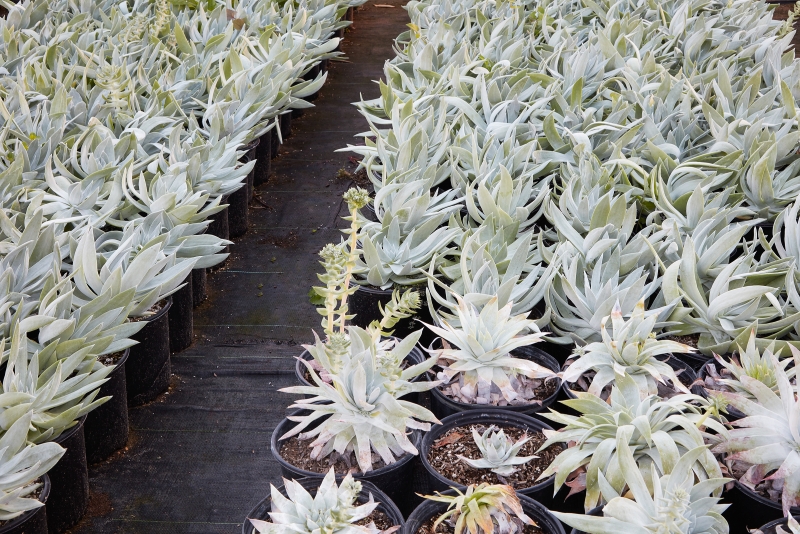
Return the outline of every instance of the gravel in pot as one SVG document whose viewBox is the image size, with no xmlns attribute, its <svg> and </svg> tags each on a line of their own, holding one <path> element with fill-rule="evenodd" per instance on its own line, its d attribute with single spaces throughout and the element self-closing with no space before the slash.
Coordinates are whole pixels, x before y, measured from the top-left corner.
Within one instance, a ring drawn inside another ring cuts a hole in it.
<svg viewBox="0 0 800 534">
<path fill-rule="evenodd" d="M 370 495 L 378 505 L 370 516 L 359 522 L 359 524 L 367 524 L 372 520 L 376 527 L 381 531 L 404 525 L 404 519 L 397 507 L 387 495 L 370 482 L 361 481 L 362 488 L 358 498 L 358 503 L 362 504 L 368 502 Z M 254 534 L 255 530 L 248 519 L 250 518 L 268 521 L 272 505 L 271 496 L 269 495 L 251 510 L 244 522 L 241 530 L 242 534 Z M 321 483 L 322 478 L 301 478 L 296 481 L 313 496 Z M 275 487 L 286 497 L 286 492 L 284 483 Z"/>
</svg>

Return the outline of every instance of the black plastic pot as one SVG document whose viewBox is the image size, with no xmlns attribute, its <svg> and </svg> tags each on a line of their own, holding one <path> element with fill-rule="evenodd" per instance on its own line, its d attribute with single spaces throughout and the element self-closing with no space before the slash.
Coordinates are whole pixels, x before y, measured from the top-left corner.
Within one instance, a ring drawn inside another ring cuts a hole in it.
<svg viewBox="0 0 800 534">
<path fill-rule="evenodd" d="M 48 528 L 46 506 L 43 506 L 36 509 L 27 511 L 14 519 L 9 521 L 0 527 L 0 534 L 48 534 Z M 45 474 L 42 478 L 42 485 L 38 499 L 41 502 L 46 504 L 51 490 L 51 484 L 49 476 Z"/>
<path fill-rule="evenodd" d="M 413 460 L 417 457 L 407 454 L 393 464 L 362 474 L 353 475 L 356 479 L 372 483 L 379 489 L 386 493 L 389 497 L 404 513 L 408 513 L 413 506 Z M 324 473 L 317 473 L 298 468 L 286 461 L 280 454 L 281 445 L 278 439 L 297 424 L 285 418 L 277 426 L 271 435 L 271 453 L 281 466 L 281 473 L 283 477 L 288 479 L 311 478 L 320 479 L 324 477 Z M 417 430 L 409 438 L 416 446 L 419 442 L 420 434 Z M 290 415 L 303 415 L 309 413 L 308 410 L 297 410 Z M 322 417 L 319 422 L 308 427 L 310 429 L 321 423 L 326 418 Z"/>
<path fill-rule="evenodd" d="M 88 471 L 84 433 L 85 417 L 79 419 L 77 424 L 53 441 L 61 445 L 66 451 L 59 461 L 48 473 L 51 484 L 51 492 L 47 504 L 47 514 L 48 533 L 55 534 L 64 532 L 76 524 L 84 515 L 87 509 L 89 501 L 89 488 Z"/>
<path fill-rule="evenodd" d="M 270 156 L 272 160 L 277 157 L 279 152 L 280 144 L 281 146 L 281 141 L 278 136 L 277 131 L 277 126 L 272 129 L 269 133 L 271 137 L 271 141 L 270 145 L 271 149 Z"/>
<path fill-rule="evenodd" d="M 673 354 L 674 357 L 690 366 L 696 373 L 707 363 L 714 359 L 699 352 L 694 353 L 679 353 Z"/>
<path fill-rule="evenodd" d="M 348 313 L 356 314 L 349 322 L 354 325 L 365 328 L 371 323 L 376 320 L 380 321 L 382 317 L 379 306 L 385 306 L 392 298 L 392 289 L 385 290 L 369 286 L 360 286 L 348 299 Z M 420 342 L 425 346 L 429 345 L 436 336 L 429 329 L 425 328 L 421 321 L 432 325 L 433 321 L 426 300 L 427 289 L 423 286 L 415 287 L 401 288 L 401 293 L 406 289 L 415 289 L 419 292 L 422 305 L 415 315 L 398 322 L 393 331 L 393 335 L 401 339 L 409 336 L 412 332 L 423 329 L 423 333 Z"/>
<path fill-rule="evenodd" d="M 297 360 L 295 366 L 295 371 L 297 379 L 302 385 L 309 386 L 314 386 L 305 377 L 305 373 L 307 369 L 305 365 L 301 363 L 301 359 L 308 361 L 312 359 L 312 357 L 308 350 L 304 350 Z M 418 346 L 413 348 L 411 352 L 404 359 L 407 363 L 409 367 L 423 362 L 426 358 L 425 353 Z M 404 400 L 415 403 L 420 404 L 419 393 L 411 393 L 400 398 Z M 412 379 L 411 382 L 417 382 L 424 379 L 424 373 Z"/>
<path fill-rule="evenodd" d="M 126 363 L 131 349 L 126 349 L 123 355 L 117 363 L 113 371 L 109 374 L 108 379 L 100 388 L 97 397 L 111 396 L 110 400 L 87 414 L 84 428 L 87 462 L 91 464 L 101 462 L 126 445 L 128 440 L 129 430 L 126 378 Z"/>
<path fill-rule="evenodd" d="M 168 313 L 172 304 L 171 296 L 161 309 L 154 315 L 146 320 L 148 324 L 132 338 L 140 343 L 131 347 L 126 370 L 128 401 L 129 406 L 136 406 L 149 402 L 168 389 L 171 371 L 169 329 Z"/>
<path fill-rule="evenodd" d="M 191 282 L 192 280 L 192 290 L 193 306 L 197 307 L 208 298 L 206 285 L 207 275 L 207 270 L 203 268 L 192 269 Z"/>
<path fill-rule="evenodd" d="M 329 61 L 330 60 L 326 59 L 321 61 L 319 65 L 322 72 L 324 73 L 328 72 L 329 66 Z"/>
<path fill-rule="evenodd" d="M 229 205 L 227 209 L 228 219 L 228 225 L 229 237 L 234 238 L 240 237 L 246 233 L 248 229 L 248 211 L 249 201 L 247 183 L 238 190 L 230 194 L 228 201 Z"/>
<path fill-rule="evenodd" d="M 191 346 L 193 339 L 193 310 L 194 304 L 193 285 L 193 275 L 198 270 L 193 270 L 184 281 L 185 285 L 180 289 L 171 295 L 172 301 L 172 305 L 168 314 L 169 322 L 170 351 L 174 353 L 180 352 Z"/>
<path fill-rule="evenodd" d="M 269 176 L 271 171 L 271 165 L 273 138 L 273 129 L 263 134 L 259 139 L 259 143 L 255 151 L 256 165 L 253 172 L 253 188 L 267 182 Z"/>
<path fill-rule="evenodd" d="M 289 139 L 292 135 L 292 113 L 285 113 L 279 116 L 280 124 L 281 136 L 283 140 Z"/>
<path fill-rule="evenodd" d="M 434 469 L 428 459 L 428 455 L 434 443 L 450 430 L 461 427 L 468 428 L 473 425 L 512 427 L 535 433 L 541 433 L 543 429 L 553 430 L 550 426 L 527 415 L 492 407 L 478 411 L 474 410 L 454 414 L 443 419 L 441 425 L 437 425 L 424 435 L 420 447 L 420 460 L 428 475 L 429 490 L 442 492 L 454 487 L 460 490 L 465 490 L 466 486 L 446 478 Z M 532 485 L 528 488 L 516 489 L 518 493 L 526 495 L 544 504 L 553 499 L 553 491 L 554 475 L 544 481 L 538 482 L 531 480 Z"/>
<path fill-rule="evenodd" d="M 784 532 L 790 532 L 788 525 L 788 517 L 783 517 L 783 518 L 773 521 L 762 526 L 758 530 L 763 534 L 777 534 L 777 527 L 782 527 Z M 800 521 L 800 516 L 795 516 L 795 520 Z"/>
<path fill-rule="evenodd" d="M 545 534 L 564 534 L 564 530 L 560 522 L 540 503 L 524 495 L 518 494 L 520 500 L 525 514 L 533 520 Z M 407 519 L 403 533 L 406 534 L 416 534 L 419 530 L 421 526 L 428 522 L 431 518 L 440 516 L 447 510 L 448 504 L 429 500 L 425 500 L 413 512 Z M 445 494 L 454 495 L 454 491 L 450 490 Z"/>
<path fill-rule="evenodd" d="M 394 525 L 403 526 L 404 520 L 402 515 L 397 507 L 388 496 L 371 483 L 366 481 L 362 481 L 362 489 L 358 497 L 358 503 L 367 503 L 371 494 L 374 501 L 379 503 L 376 509 L 384 513 Z M 242 526 L 242 534 L 254 534 L 254 529 L 248 519 L 252 519 L 269 520 L 269 513 L 271 510 L 271 497 L 269 494 L 251 510 L 244 522 Z M 321 483 L 321 478 L 300 478 L 297 482 L 313 496 Z M 281 484 L 275 487 L 286 497 L 285 485 Z"/>
<path fill-rule="evenodd" d="M 258 148 L 260 144 L 260 138 L 252 141 L 243 147 L 242 147 L 246 152 L 240 159 L 241 162 L 245 164 L 256 159 Z M 247 199 L 248 204 L 252 198 L 255 182 L 254 184 L 255 176 L 255 167 L 247 176 Z"/>
<path fill-rule="evenodd" d="M 781 519 L 784 515 L 781 508 L 781 503 L 773 501 L 764 497 L 737 481 L 735 481 L 733 489 L 724 493 L 724 501 L 731 505 L 722 513 L 730 527 L 730 534 L 748 534 L 750 529 Z M 792 507 L 789 512 L 795 517 L 800 516 L 800 507 Z"/>
<path fill-rule="evenodd" d="M 544 411 L 555 402 L 561 389 L 560 378 L 556 378 L 559 382 L 558 386 L 553 394 L 542 400 L 540 404 L 535 403 L 517 406 L 491 406 L 458 402 L 448 397 L 440 391 L 438 387 L 431 390 L 431 410 L 440 419 L 460 412 L 473 411 L 485 411 L 489 409 L 495 409 L 529 415 Z M 559 373 L 560 366 L 556 360 L 534 346 L 526 346 L 510 352 L 514 357 L 531 360 L 554 371 Z M 433 375 L 429 372 L 429 378 L 434 379 Z"/>
<path fill-rule="evenodd" d="M 230 238 L 228 218 L 229 208 L 227 205 L 223 210 L 213 215 L 214 218 L 207 228 L 206 232 L 224 240 L 228 240 Z M 224 205 L 230 203 L 229 194 L 222 197 L 220 204 Z M 227 246 L 220 252 L 225 253 L 229 252 L 229 246 Z"/>
</svg>

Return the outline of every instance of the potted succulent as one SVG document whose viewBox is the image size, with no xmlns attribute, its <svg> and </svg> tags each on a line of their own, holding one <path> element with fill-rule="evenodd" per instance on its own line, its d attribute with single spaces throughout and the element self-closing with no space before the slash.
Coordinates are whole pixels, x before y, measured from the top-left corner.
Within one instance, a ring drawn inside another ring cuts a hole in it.
<svg viewBox="0 0 800 534">
<path fill-rule="evenodd" d="M 543 410 L 555 401 L 560 385 L 558 364 L 553 358 L 531 346 L 546 335 L 540 332 L 534 321 L 526 318 L 526 314 L 511 316 L 512 302 L 499 309 L 497 297 L 492 298 L 480 309 L 457 296 L 459 304 L 457 312 L 458 326 L 451 325 L 447 320 L 439 318 L 440 326 L 427 325 L 441 340 L 442 348 L 428 350 L 437 358 L 438 365 L 430 376 L 442 383 L 431 391 L 433 412 L 440 418 L 464 410 L 478 410 L 491 406 L 529 414 Z"/>
<path fill-rule="evenodd" d="M 720 457 L 730 475 L 736 479 L 735 488 L 730 497 L 738 518 L 748 524 L 762 524 L 789 514 L 800 515 L 800 452 L 800 442 L 795 423 L 800 404 L 797 394 L 800 386 L 793 384 L 783 367 L 778 362 L 773 362 L 773 370 L 777 386 L 776 391 L 756 378 L 744 375 L 739 378 L 737 392 L 718 392 L 718 396 L 724 399 L 727 404 L 741 412 L 744 417 L 732 423 L 733 429 L 717 438 L 713 450 Z M 793 349 L 795 368 L 800 362 L 800 351 Z"/>
<path fill-rule="evenodd" d="M 565 390 L 572 397 L 571 389 L 580 389 L 606 400 L 617 374 L 625 374 L 637 382 L 641 396 L 658 394 L 661 398 L 688 392 L 696 380 L 695 372 L 686 364 L 672 357 L 672 354 L 693 352 L 693 348 L 673 341 L 656 339 L 653 330 L 657 319 L 655 315 L 645 316 L 645 302 L 640 300 L 628 320 L 624 320 L 618 301 L 609 315 L 601 320 L 601 341 L 591 343 L 576 350 L 576 354 L 565 362 L 562 378 Z M 611 333 L 608 332 L 607 323 L 611 319 Z"/>
<path fill-rule="evenodd" d="M 669 467 L 666 474 L 659 473 L 654 463 L 650 463 L 649 469 L 643 467 L 634 460 L 634 453 L 622 435 L 617 444 L 619 466 L 622 479 L 621 485 L 627 492 L 617 491 L 607 483 L 602 484 L 603 498 L 608 503 L 586 515 L 570 514 L 555 512 L 556 517 L 574 529 L 573 533 L 599 534 L 613 532 L 658 532 L 664 529 L 677 528 L 688 534 L 699 534 L 704 533 L 719 534 L 728 532 L 728 525 L 722 514 L 728 505 L 720 503 L 721 488 L 731 479 L 719 477 L 698 479 L 694 466 L 709 450 L 704 446 L 698 446 L 673 459 L 675 463 Z"/>
<path fill-rule="evenodd" d="M 741 382 L 742 377 L 747 376 L 759 381 L 777 393 L 779 392 L 776 374 L 776 364 L 783 371 L 790 380 L 796 380 L 796 367 L 787 367 L 792 361 L 791 357 L 781 360 L 775 358 L 771 346 L 761 351 L 755 345 L 755 333 L 752 332 L 746 348 L 740 348 L 729 360 L 714 354 L 714 360 L 708 363 L 701 369 L 699 377 L 708 393 L 712 395 L 718 391 L 732 392 L 740 394 L 753 401 L 758 401 Z M 734 407 L 725 405 L 726 419 L 731 420 L 741 419 L 745 415 Z M 720 403 L 725 403 L 725 398 L 720 398 Z"/>
<path fill-rule="evenodd" d="M 555 444 L 544 451 L 536 452 L 547 439 L 543 431 L 553 429 L 540 421 L 524 414 L 503 410 L 486 408 L 480 411 L 474 410 L 457 413 L 442 419 L 442 424 L 435 427 L 424 435 L 420 445 L 420 459 L 428 475 L 428 488 L 437 491 L 445 491 L 452 487 L 464 491 L 467 486 L 482 483 L 502 484 L 511 486 L 518 493 L 526 495 L 548 506 L 553 497 L 553 476 L 543 481 L 537 481 L 539 476 L 562 449 L 561 444 Z"/>
<path fill-rule="evenodd" d="M 407 520 L 405 530 L 406 534 L 484 534 L 489 532 L 503 534 L 513 534 L 527 532 L 545 532 L 549 534 L 563 534 L 563 528 L 547 509 L 528 497 L 516 494 L 510 486 L 484 483 L 477 485 L 471 485 L 464 491 L 454 490 L 427 496 L 421 505 L 417 507 Z"/>
<path fill-rule="evenodd" d="M 3 481 L 0 485 L 0 531 L 4 534 L 47 534 L 48 530 L 47 518 L 44 506 L 48 499 L 51 487 L 49 478 L 46 473 L 58 462 L 65 452 L 64 448 L 55 443 L 30 444 L 27 439 L 28 430 L 34 413 L 29 411 L 4 430 L 0 439 L 0 472 Z"/>
<path fill-rule="evenodd" d="M 725 434 L 726 428 L 711 416 L 713 407 L 701 408 L 703 397 L 684 393 L 665 400 L 651 394 L 642 398 L 636 381 L 631 376 L 617 375 L 607 402 L 590 393 L 576 392 L 577 399 L 562 402 L 577 411 L 579 415 L 562 414 L 553 410 L 542 416 L 564 426 L 556 431 L 544 430 L 548 439 L 541 447 L 542 451 L 556 442 L 568 445 L 539 477 L 543 480 L 555 473 L 555 492 L 566 483 L 575 494 L 585 490 L 584 509 L 588 512 L 602 502 L 604 487 L 609 484 L 618 492 L 622 492 L 625 482 L 620 466 L 618 441 L 622 435 L 632 450 L 636 462 L 643 469 L 648 469 L 648 465 L 655 464 L 653 457 L 669 456 L 671 462 L 677 462 L 678 456 L 698 447 L 703 447 L 708 436 L 705 427 L 718 434 Z M 708 450 L 693 463 L 698 476 L 711 479 L 721 477 L 721 469 L 712 453 Z M 661 470 L 667 469 L 662 463 L 655 468 Z"/>
<path fill-rule="evenodd" d="M 332 468 L 323 479 L 313 478 L 304 478 L 297 480 L 284 480 L 280 487 L 271 486 L 271 494 L 252 509 L 242 527 L 242 534 L 274 534 L 291 532 L 313 534 L 323 530 L 332 534 L 390 534 L 400 529 L 404 523 L 403 517 L 389 498 L 369 482 L 354 480 L 351 474 L 346 475 L 338 485 Z"/>
</svg>

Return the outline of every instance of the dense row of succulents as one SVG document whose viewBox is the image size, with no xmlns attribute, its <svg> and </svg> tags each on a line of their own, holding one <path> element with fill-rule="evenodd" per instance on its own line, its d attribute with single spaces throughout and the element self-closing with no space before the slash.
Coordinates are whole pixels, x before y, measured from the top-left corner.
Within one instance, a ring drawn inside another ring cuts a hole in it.
<svg viewBox="0 0 800 534">
<path fill-rule="evenodd" d="M 320 89 L 327 75 L 319 65 L 335 56 L 346 11 L 361 0 L 275 2 L 260 0 L 231 2 L 176 2 L 165 0 L 124 2 L 31 0 L 18 3 L 2 2 L 8 13 L 0 22 L 0 204 L 0 268 L 2 316 L 0 411 L 0 522 L 15 520 L 43 504 L 33 497 L 65 450 L 56 442 L 109 397 L 97 396 L 115 366 L 101 357 L 120 354 L 136 344 L 132 338 L 186 281 L 192 270 L 209 268 L 225 260 L 228 235 L 214 235 L 209 224 L 223 215 L 228 196 L 245 191 L 256 162 L 242 158 L 262 137 L 281 141 L 280 117 L 312 105 L 306 100 Z M 132 357 L 126 364 L 131 369 L 143 364 Z M 53 487 L 51 498 L 66 489 Z"/>
<path fill-rule="evenodd" d="M 759 519 L 789 516 L 787 529 L 798 528 L 791 515 L 800 512 L 800 401 L 795 369 L 800 365 L 800 138 L 796 102 L 800 94 L 800 65 L 791 49 L 792 27 L 773 20 L 766 2 L 688 0 L 601 2 L 578 0 L 496 2 L 411 0 L 409 29 L 396 40 L 397 57 L 386 64 L 379 98 L 356 104 L 371 126 L 364 143 L 343 149 L 357 152 L 374 189 L 372 215 L 360 212 L 366 202 L 351 203 L 348 244 L 326 251 L 323 295 L 330 326 L 335 308 L 341 328 L 318 341 L 312 357 L 329 377 L 324 382 L 307 363 L 315 388 L 289 388 L 287 392 L 309 394 L 272 442 L 286 474 L 321 475 L 288 467 L 280 442 L 296 436 L 314 440 L 308 453 L 333 465 L 350 454 L 358 459 L 357 479 L 370 480 L 394 497 L 399 481 L 384 477 L 409 454 L 433 454 L 397 437 L 465 418 L 463 413 L 436 420 L 423 407 L 412 408 L 384 385 L 388 378 L 425 372 L 433 399 L 444 392 L 458 409 L 486 413 L 483 434 L 465 424 L 463 436 L 440 435 L 436 448 L 471 437 L 482 457 L 461 459 L 472 468 L 507 476 L 536 456 L 516 456 L 523 444 L 491 431 L 496 410 L 542 412 L 543 394 L 526 381 L 556 382 L 568 399 L 545 415 L 558 429 L 542 428 L 546 439 L 537 452 L 561 446 L 549 466 L 525 487 L 451 483 L 455 491 L 423 502 L 408 519 L 407 532 L 520 532 L 529 521 L 514 489 L 551 499 L 565 485 L 583 496 L 583 514 L 554 513 L 564 523 L 586 533 L 637 532 L 723 533 L 760 526 Z M 383 290 L 383 302 L 414 290 L 421 292 L 433 323 L 425 333 L 438 335 L 425 362 L 403 369 L 403 357 L 423 334 L 417 331 L 400 342 L 365 337 L 346 304 Z M 563 368 L 547 369 L 519 351 L 540 340 Z M 740 510 L 726 510 L 734 495 L 747 499 Z M 401 354 L 382 350 L 383 342 L 405 347 Z M 729 525 L 726 519 L 745 510 L 748 519 Z M 545 493 L 533 486 L 547 481 Z"/>
</svg>

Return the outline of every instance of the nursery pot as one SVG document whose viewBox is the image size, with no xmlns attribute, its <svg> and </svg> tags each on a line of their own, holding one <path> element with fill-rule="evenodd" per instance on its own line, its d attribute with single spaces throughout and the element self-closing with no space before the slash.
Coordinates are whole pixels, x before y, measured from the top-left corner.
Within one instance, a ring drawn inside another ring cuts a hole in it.
<svg viewBox="0 0 800 534">
<path fill-rule="evenodd" d="M 280 127 L 281 135 L 283 140 L 289 139 L 292 135 L 292 113 L 285 113 L 279 116 L 280 123 Z"/>
<path fill-rule="evenodd" d="M 777 534 L 777 528 L 780 527 L 786 532 L 790 532 L 788 525 L 788 517 L 783 517 L 783 518 L 773 521 L 762 526 L 758 530 L 763 534 Z M 800 521 L 800 517 L 795 516 L 795 520 Z"/>
<path fill-rule="evenodd" d="M 228 218 L 229 218 L 229 206 L 225 206 L 227 207 L 213 215 L 214 218 L 207 228 L 207 232 L 221 239 L 227 240 L 230 238 Z M 223 205 L 230 203 L 229 194 L 222 197 L 220 204 Z M 227 246 L 220 252 L 225 253 L 229 252 L 229 246 Z"/>
<path fill-rule="evenodd" d="M 270 147 L 270 154 L 271 159 L 277 158 L 281 142 L 278 136 L 277 130 L 278 124 L 276 124 L 275 128 L 274 128 L 268 132 L 270 136 L 271 140 Z M 276 117 L 276 122 L 280 121 L 280 117 Z"/>
<path fill-rule="evenodd" d="M 307 349 L 297 358 L 295 366 L 296 377 L 301 384 L 305 386 L 315 386 L 304 377 L 308 368 L 300 361 L 303 360 L 309 361 L 313 358 Z M 404 359 L 409 367 L 423 362 L 426 358 L 424 352 L 416 345 Z M 404 400 L 418 404 L 420 404 L 419 393 L 413 392 L 401 397 Z M 412 382 L 417 382 L 424 379 L 424 373 L 410 380 Z"/>
<path fill-rule="evenodd" d="M 489 409 L 495 409 L 529 415 L 547 410 L 557 399 L 561 388 L 561 378 L 556 378 L 559 382 L 554 392 L 540 403 L 534 403 L 516 406 L 499 406 L 465 403 L 454 400 L 441 392 L 438 387 L 431 389 L 431 411 L 440 419 L 456 413 L 470 411 L 484 412 Z M 559 364 L 554 358 L 533 346 L 526 346 L 511 351 L 512 356 L 533 361 L 555 372 L 559 372 Z M 428 378 L 432 380 L 436 377 L 429 371 Z"/>
<path fill-rule="evenodd" d="M 192 270 L 191 279 L 192 289 L 193 308 L 198 306 L 208 298 L 206 285 L 207 275 L 207 270 L 204 268 L 197 268 Z"/>
<path fill-rule="evenodd" d="M 379 503 L 376 509 L 384 513 L 394 525 L 402 527 L 404 523 L 403 517 L 397 507 L 388 496 L 371 483 L 366 481 L 361 481 L 362 488 L 357 499 L 359 505 L 368 502 L 371 494 L 374 501 Z M 272 503 L 270 494 L 252 509 L 246 518 L 242 526 L 242 534 L 254 534 L 254 528 L 250 522 L 250 518 L 268 521 Z M 322 480 L 321 478 L 302 478 L 296 481 L 307 491 L 314 496 Z M 284 483 L 275 487 L 281 494 L 286 495 Z"/>
<path fill-rule="evenodd" d="M 57 534 L 65 531 L 75 525 L 84 515 L 88 506 L 89 498 L 89 486 L 86 450 L 84 435 L 84 425 L 86 417 L 78 419 L 78 423 L 53 441 L 61 445 L 66 451 L 59 461 L 49 472 L 51 491 L 47 504 L 47 515 L 48 533 Z"/>
<path fill-rule="evenodd" d="M 246 233 L 248 228 L 248 208 L 249 204 L 248 189 L 247 183 L 244 183 L 239 189 L 229 195 L 227 212 L 228 214 L 228 230 L 230 239 L 240 237 Z"/>
<path fill-rule="evenodd" d="M 524 513 L 534 521 L 545 534 L 564 534 L 564 530 L 561 524 L 543 505 L 527 496 L 518 493 L 518 494 Z M 423 525 L 427 523 L 430 519 L 438 517 L 444 513 L 448 508 L 448 504 L 429 500 L 424 500 L 411 514 L 407 519 L 403 533 L 406 534 L 416 534 Z M 444 493 L 447 495 L 456 495 L 452 489 Z"/>
<path fill-rule="evenodd" d="M 126 370 L 128 401 L 129 406 L 136 406 L 149 402 L 168 389 L 171 371 L 170 361 L 168 313 L 172 303 L 170 296 L 159 311 L 154 315 L 146 319 L 147 325 L 132 338 L 140 343 L 130 348 L 130 354 Z"/>
<path fill-rule="evenodd" d="M 193 309 L 194 305 L 193 284 L 194 274 L 199 270 L 195 269 L 187 276 L 184 282 L 186 284 L 180 289 L 171 295 L 172 299 L 172 305 L 168 314 L 169 322 L 170 351 L 174 353 L 183 351 L 191 345 L 193 341 Z"/>
<path fill-rule="evenodd" d="M 116 362 L 114 370 L 109 374 L 107 382 L 100 386 L 97 398 L 111 396 L 110 400 L 87 414 L 84 428 L 87 462 L 91 464 L 101 462 L 126 445 L 128 440 L 129 430 L 126 382 L 126 362 L 130 353 L 130 349 L 126 349 L 120 359 Z"/>
<path fill-rule="evenodd" d="M 414 494 L 413 487 L 413 461 L 416 457 L 410 454 L 406 454 L 394 463 L 371 471 L 365 474 L 355 474 L 354 478 L 374 484 L 379 489 L 386 493 L 393 502 L 406 514 L 410 511 Z M 281 447 L 280 437 L 298 424 L 285 417 L 277 426 L 271 435 L 271 451 L 273 456 L 280 464 L 282 476 L 287 479 L 310 478 L 322 479 L 325 473 L 317 473 L 296 467 L 283 458 L 280 453 Z M 409 437 L 413 444 L 418 445 L 420 436 L 418 431 L 414 431 Z M 298 410 L 290 414 L 296 416 L 308 414 L 309 410 Z M 323 421 L 324 417 L 312 424 L 306 430 L 314 428 Z"/>
<path fill-rule="evenodd" d="M 48 528 L 46 506 L 42 506 L 34 510 L 30 510 L 0 526 L 0 534 L 48 534 Z M 42 484 L 37 500 L 46 504 L 51 490 L 51 484 L 49 476 L 46 474 L 40 478 Z"/>
<path fill-rule="evenodd" d="M 447 478 L 438 472 L 430 463 L 428 457 L 434 443 L 451 430 L 462 427 L 468 429 L 473 425 L 512 427 L 531 432 L 542 433 L 543 429 L 553 430 L 550 426 L 525 414 L 505 410 L 492 407 L 481 410 L 472 410 L 453 414 L 441 420 L 442 424 L 434 427 L 423 436 L 420 447 L 420 460 L 426 471 L 428 478 L 429 490 L 443 492 L 451 488 L 456 488 L 462 491 L 466 489 L 465 485 Z M 529 496 L 551 509 L 550 503 L 553 499 L 553 491 L 554 475 L 541 482 L 530 480 L 531 486 L 524 488 L 516 489 L 517 493 Z M 472 439 L 471 433 L 464 439 Z"/>
<path fill-rule="evenodd" d="M 727 413 L 725 417 L 729 422 L 741 419 L 745 417 L 744 413 L 734 407 L 729 405 L 726 409 Z M 699 371 L 698 378 L 704 382 L 708 374 L 706 364 Z M 707 365 L 714 365 L 718 372 L 721 367 L 715 360 L 712 359 L 707 362 Z M 714 391 L 706 388 L 703 385 L 705 392 L 705 396 Z"/>
<path fill-rule="evenodd" d="M 349 321 L 353 325 L 365 328 L 375 320 L 379 321 L 383 318 L 379 308 L 390 302 L 393 289 L 382 289 L 370 286 L 359 285 L 357 290 L 347 299 L 348 312 L 356 315 Z M 434 323 L 427 305 L 427 289 L 423 286 L 418 287 L 404 287 L 399 289 L 401 293 L 406 289 L 416 289 L 420 296 L 421 306 L 414 316 L 399 321 L 393 330 L 393 335 L 401 339 L 407 337 L 416 330 L 424 329 L 420 342 L 427 346 L 436 336 L 419 321 L 430 324 Z"/>
<path fill-rule="evenodd" d="M 244 164 L 249 163 L 257 158 L 258 147 L 260 144 L 260 138 L 252 141 L 241 148 L 246 152 L 239 160 Z M 247 200 L 248 204 L 252 198 L 254 186 L 255 167 L 247 176 Z"/>
<path fill-rule="evenodd" d="M 673 356 L 677 359 L 685 363 L 693 369 L 697 374 L 705 365 L 714 359 L 699 352 L 695 353 L 673 353 Z"/>
<path fill-rule="evenodd" d="M 320 71 L 324 73 L 328 72 L 329 65 L 329 61 L 328 59 L 324 59 L 319 63 Z"/>
<path fill-rule="evenodd" d="M 723 513 L 730 526 L 730 534 L 747 534 L 751 528 L 756 528 L 761 525 L 775 521 L 784 517 L 780 502 L 776 502 L 762 496 L 736 480 L 733 489 L 724 493 L 724 501 L 731 504 Z M 800 516 L 800 507 L 792 507 L 789 512 L 796 517 Z"/>
<path fill-rule="evenodd" d="M 269 130 L 259 138 L 259 143 L 255 150 L 256 165 L 253 171 L 253 188 L 267 182 L 271 169 L 271 165 L 273 138 L 273 130 Z"/>
</svg>

